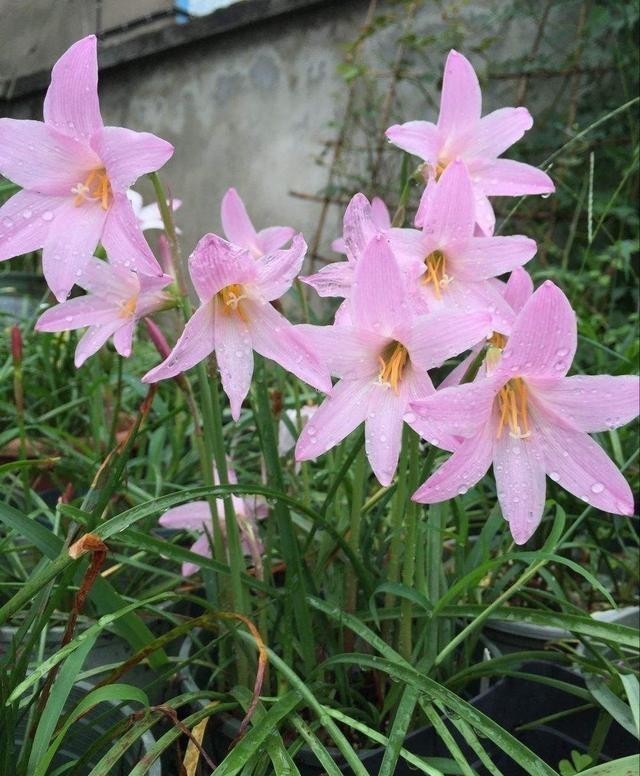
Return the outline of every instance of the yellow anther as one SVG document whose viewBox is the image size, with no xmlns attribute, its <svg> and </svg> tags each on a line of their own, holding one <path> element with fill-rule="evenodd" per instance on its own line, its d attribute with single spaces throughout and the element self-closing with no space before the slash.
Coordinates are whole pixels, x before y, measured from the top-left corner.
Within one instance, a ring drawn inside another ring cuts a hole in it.
<svg viewBox="0 0 640 776">
<path fill-rule="evenodd" d="M 507 341 L 507 337 L 502 334 L 494 331 L 488 341 L 490 345 L 503 351 Z"/>
<path fill-rule="evenodd" d="M 408 353 L 405 347 L 395 340 L 389 344 L 378 358 L 380 365 L 379 378 L 380 382 L 390 385 L 394 392 L 398 394 L 398 385 L 403 375 L 404 370 L 408 360 Z"/>
<path fill-rule="evenodd" d="M 510 436 L 521 439 L 530 436 L 528 420 L 528 397 L 526 385 L 521 378 L 512 378 L 499 392 L 498 397 L 500 412 L 500 416 L 496 438 L 501 436 L 504 426 L 508 423 Z"/>
<path fill-rule="evenodd" d="M 426 268 L 423 280 L 425 284 L 433 283 L 434 291 L 437 299 L 442 299 L 442 289 L 447 287 L 452 280 L 452 278 L 446 274 L 446 257 L 441 251 L 437 250 L 427 256 L 424 261 Z"/>
<path fill-rule="evenodd" d="M 100 167 L 90 171 L 85 181 L 79 183 L 70 190 L 75 194 L 74 203 L 75 206 L 80 206 L 87 200 L 99 201 L 103 209 L 107 210 L 113 197 L 111 187 L 108 176 L 104 167 Z"/>
<path fill-rule="evenodd" d="M 224 314 L 230 314 L 233 312 L 237 312 L 241 319 L 247 321 L 246 314 L 240 306 L 240 302 L 247 297 L 241 284 L 230 284 L 218 292 L 218 297 L 224 305 L 223 310 Z"/>
</svg>

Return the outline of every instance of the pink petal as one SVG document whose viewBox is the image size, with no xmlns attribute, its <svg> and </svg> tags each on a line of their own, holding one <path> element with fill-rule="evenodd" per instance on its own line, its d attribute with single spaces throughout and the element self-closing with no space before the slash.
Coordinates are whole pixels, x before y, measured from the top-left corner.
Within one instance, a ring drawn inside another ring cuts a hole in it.
<svg viewBox="0 0 640 776">
<path fill-rule="evenodd" d="M 386 239 L 379 235 L 369 243 L 356 266 L 354 277 L 354 284 L 351 296 L 352 311 L 356 325 L 385 336 L 390 335 L 394 328 L 406 319 L 407 311 L 406 295 L 399 267 Z"/>
<path fill-rule="evenodd" d="M 382 486 L 388 486 L 391 482 L 396 471 L 402 440 L 403 417 L 407 408 L 407 401 L 405 392 L 401 390 L 399 396 L 387 386 L 380 384 L 374 384 L 368 399 L 368 411 L 365 423 L 365 448 L 369 462 L 376 477 Z"/>
<path fill-rule="evenodd" d="M 35 330 L 40 331 L 51 332 L 73 330 L 86 327 L 107 324 L 118 319 L 118 309 L 114 302 L 102 299 L 90 294 L 85 296 L 75 298 L 54 306 L 43 313 L 35 324 Z"/>
<path fill-rule="evenodd" d="M 258 249 L 258 235 L 248 215 L 243 202 L 235 188 L 230 188 L 223 197 L 221 205 L 221 220 L 224 233 L 229 242 L 247 249 L 251 248 Z"/>
<path fill-rule="evenodd" d="M 346 244 L 344 238 L 340 237 L 332 241 L 331 245 L 331 249 L 335 252 L 346 255 Z"/>
<path fill-rule="evenodd" d="M 484 236 L 489 237 L 494 234 L 496 217 L 490 201 L 482 192 L 478 186 L 474 186 L 476 230 L 473 232 L 479 236 Z"/>
<path fill-rule="evenodd" d="M 187 370 L 207 357 L 215 349 L 214 328 L 215 324 L 214 311 L 214 305 L 212 301 L 200 307 L 188 321 L 179 339 L 167 359 L 143 376 L 142 382 L 150 383 L 169 378 Z"/>
<path fill-rule="evenodd" d="M 491 334 L 491 316 L 484 312 L 460 312 L 443 310 L 414 318 L 402 339 L 408 350 L 412 363 L 419 368 L 426 370 L 442 365 L 447 359 L 460 354 Z"/>
<path fill-rule="evenodd" d="M 121 327 L 114 332 L 113 343 L 116 350 L 121 356 L 127 358 L 131 355 L 132 349 L 132 343 L 135 324 L 135 320 L 132 316 L 129 320 L 123 321 Z"/>
<path fill-rule="evenodd" d="M 543 377 L 560 378 L 565 376 L 572 362 L 575 353 L 577 341 L 577 330 L 575 314 L 567 298 L 561 290 L 550 281 L 545 281 L 524 306 L 514 324 L 499 367 L 503 372 L 531 377 Z"/>
<path fill-rule="evenodd" d="M 80 339 L 76 348 L 74 360 L 75 365 L 78 369 L 88 358 L 99 350 L 122 324 L 119 319 L 114 319 L 110 323 L 96 326 L 91 326 Z"/>
<path fill-rule="evenodd" d="M 549 194 L 555 192 L 555 187 L 549 176 L 541 170 L 531 165 L 508 159 L 497 159 L 483 167 L 475 173 L 475 179 L 486 196 L 516 196 L 542 194 Z"/>
<path fill-rule="evenodd" d="M 640 379 L 636 376 L 612 376 L 606 375 L 590 376 L 577 375 L 559 380 L 527 381 L 537 402 L 575 430 L 590 433 L 604 431 L 619 427 L 635 419 L 640 412 Z"/>
<path fill-rule="evenodd" d="M 57 209 L 56 218 L 52 221 L 44 243 L 42 257 L 43 273 L 49 287 L 60 302 L 65 299 L 87 263 L 101 238 L 107 213 L 98 202 L 86 201 L 76 207 L 71 199 Z"/>
<path fill-rule="evenodd" d="M 38 194 L 26 191 L 19 191 L 0 207 L 0 261 L 34 251 L 43 246 L 54 219 L 58 217 L 59 208 L 64 204 L 65 199 Z"/>
<path fill-rule="evenodd" d="M 350 261 L 357 261 L 373 238 L 379 234 L 380 230 L 373 220 L 373 214 L 370 202 L 363 194 L 358 193 L 351 200 L 346 208 L 343 220 L 343 235 L 345 243 L 347 256 Z"/>
<path fill-rule="evenodd" d="M 269 303 L 252 300 L 247 300 L 244 306 L 250 325 L 251 339 L 255 350 L 266 358 L 272 359 L 286 370 L 291 372 L 307 383 L 321 391 L 328 392 L 331 388 L 328 368 L 322 364 L 301 333 Z"/>
<path fill-rule="evenodd" d="M 511 273 L 506 285 L 504 296 L 505 300 L 512 308 L 514 312 L 519 313 L 533 293 L 533 282 L 527 271 L 520 267 L 514 269 Z"/>
<path fill-rule="evenodd" d="M 97 298 L 110 302 L 113 308 L 137 295 L 140 290 L 140 281 L 136 273 L 119 266 L 112 265 L 107 262 L 92 256 L 83 267 L 81 275 L 77 279 L 77 285 L 84 289 Z"/>
<path fill-rule="evenodd" d="M 114 192 L 118 191 L 124 193 L 140 176 L 160 169 L 172 156 L 174 148 L 170 143 L 150 133 L 138 132 L 120 127 L 105 127 L 91 137 L 91 145 L 101 159 L 105 167 Z"/>
<path fill-rule="evenodd" d="M 546 469 L 550 478 L 572 494 L 601 510 L 615 514 L 632 515 L 634 511 L 633 495 L 627 482 L 616 466 L 597 443 L 587 435 L 581 432 L 565 429 L 552 421 L 546 423 L 543 415 L 537 422 L 542 439 Z"/>
<path fill-rule="evenodd" d="M 459 385 L 485 344 L 484 341 L 477 344 L 463 360 L 447 374 L 447 376 L 438 384 L 438 390 Z"/>
<path fill-rule="evenodd" d="M 43 194 L 69 197 L 74 186 L 86 179 L 88 171 L 99 164 L 99 159 L 88 147 L 77 141 L 38 121 L 0 118 L 0 173 L 22 187 Z"/>
<path fill-rule="evenodd" d="M 475 282 L 465 281 L 454 277 L 453 281 L 442 290 L 440 299 L 436 294 L 431 284 L 423 285 L 420 290 L 428 308 L 433 313 L 442 311 L 455 312 L 462 314 L 470 312 L 482 312 L 489 313 L 491 317 L 491 327 L 493 331 L 510 332 L 515 317 L 514 313 L 500 292 L 490 281 L 481 281 Z"/>
<path fill-rule="evenodd" d="M 472 236 L 475 222 L 474 197 L 470 176 L 464 162 L 458 160 L 448 165 L 446 169 L 435 186 L 423 223 L 424 234 L 432 239 L 436 247 L 446 249 L 447 244 L 454 241 L 458 242 Z"/>
<path fill-rule="evenodd" d="M 494 445 L 494 468 L 498 497 L 503 515 L 508 522 L 510 530 L 516 544 L 524 544 L 533 534 L 541 521 L 544 508 L 546 487 L 543 448 L 533 431 L 532 436 L 524 439 L 512 437 L 508 432 L 504 431 Z"/>
<path fill-rule="evenodd" d="M 272 226 L 264 229 L 258 232 L 256 242 L 262 254 L 267 254 L 280 249 L 293 238 L 296 232 L 292 227 Z"/>
<path fill-rule="evenodd" d="M 379 197 L 373 197 L 371 204 L 372 217 L 375 224 L 382 230 L 390 229 L 392 225 L 389 211 L 383 200 Z"/>
<path fill-rule="evenodd" d="M 97 58 L 97 43 L 95 35 L 89 35 L 72 45 L 58 60 L 52 69 L 51 82 L 45 97 L 43 110 L 45 122 L 71 137 L 80 136 L 86 140 L 96 131 L 102 127 L 102 123 L 97 92 L 98 73 Z"/>
<path fill-rule="evenodd" d="M 476 127 L 480 119 L 482 100 L 480 86 L 475 72 L 469 61 L 455 50 L 451 50 L 447 58 L 445 65 L 439 117 L 437 127 L 442 135 L 450 137 L 457 137 Z"/>
<path fill-rule="evenodd" d="M 537 248 L 535 240 L 522 236 L 511 236 L 509 237 L 475 237 L 450 250 L 449 256 L 455 260 L 455 276 L 465 280 L 477 281 L 484 280 L 501 275 L 523 265 L 535 255 Z"/>
<path fill-rule="evenodd" d="M 170 509 L 159 518 L 158 523 L 165 528 L 174 529 L 196 530 L 202 531 L 204 526 L 211 526 L 212 521 L 210 508 L 208 502 L 204 501 L 200 501 L 184 504 Z M 216 500 L 216 505 L 218 505 L 218 517 L 222 517 L 222 500 Z"/>
<path fill-rule="evenodd" d="M 410 279 L 418 279 L 424 271 L 425 247 L 424 234 L 419 230 L 407 228 L 392 228 L 384 235 L 388 238 L 393 253 L 396 258 L 401 269 Z"/>
<path fill-rule="evenodd" d="M 102 242 L 111 263 L 129 268 L 152 275 L 162 276 L 162 268 L 151 251 L 140 229 L 131 203 L 125 194 L 116 193 L 109 209 L 102 237 Z"/>
<path fill-rule="evenodd" d="M 301 234 L 297 234 L 293 239 L 292 247 L 287 250 L 278 250 L 265 254 L 256 260 L 257 274 L 255 282 L 264 298 L 269 301 L 277 299 L 288 291 L 301 269 L 303 264 L 307 249 L 307 245 Z"/>
<path fill-rule="evenodd" d="M 242 284 L 253 281 L 257 275 L 256 262 L 251 257 L 246 249 L 232 244 L 214 234 L 208 234 L 201 238 L 189 259 L 189 270 L 192 282 L 201 302 L 209 301 L 221 290 L 230 284 Z"/>
<path fill-rule="evenodd" d="M 533 126 L 533 120 L 528 110 L 523 107 L 512 108 L 507 107 L 496 110 L 481 118 L 468 149 L 469 156 L 477 157 L 494 158 L 499 156 L 512 145 L 523 137 L 524 133 Z"/>
<path fill-rule="evenodd" d="M 190 549 L 193 552 L 206 558 L 212 556 L 210 537 L 204 532 L 193 544 Z M 197 563 L 185 562 L 182 566 L 182 575 L 186 577 L 195 573 L 200 567 Z"/>
<path fill-rule="evenodd" d="M 437 183 L 434 176 L 430 174 L 425 188 L 421 196 L 416 214 L 414 220 L 415 227 L 422 227 L 431 211 L 433 198 L 435 194 Z"/>
<path fill-rule="evenodd" d="M 344 297 L 348 296 L 353 282 L 354 266 L 353 262 L 342 261 L 329 264 L 316 273 L 305 277 L 300 277 L 301 281 L 310 286 L 322 297 Z"/>
<path fill-rule="evenodd" d="M 438 129 L 433 123 L 426 121 L 411 121 L 403 124 L 390 126 L 385 133 L 387 139 L 394 145 L 411 154 L 416 156 L 433 165 L 437 162 L 442 143 Z"/>
<path fill-rule="evenodd" d="M 431 395 L 410 403 L 410 408 L 426 422 L 431 430 L 431 435 L 438 438 L 445 434 L 466 437 L 476 436 L 480 427 L 490 423 L 492 407 L 502 383 L 489 379 L 484 379 L 476 382 L 440 389 Z M 439 442 L 432 442 L 439 447 Z"/>
<path fill-rule="evenodd" d="M 310 349 L 331 374 L 340 378 L 354 379 L 375 376 L 380 369 L 379 354 L 390 341 L 372 332 L 347 326 L 319 326 L 303 324 L 295 327 Z"/>
<path fill-rule="evenodd" d="M 454 450 L 460 445 L 451 435 L 443 434 L 438 437 L 434 437 L 431 426 L 426 422 L 415 412 L 411 408 L 412 403 L 428 397 L 435 393 L 435 389 L 429 375 L 415 369 L 410 364 L 405 370 L 402 383 L 407 402 L 407 406 L 403 420 L 417 433 L 432 444 L 447 450 Z"/>
<path fill-rule="evenodd" d="M 224 305 L 216 302 L 215 324 L 216 330 L 216 357 L 221 378 L 222 386 L 230 401 L 232 419 L 238 421 L 242 404 L 248 393 L 253 372 L 253 353 L 251 337 L 248 326 L 238 313 L 229 313 Z M 250 314 L 245 304 L 242 310 Z"/>
<path fill-rule="evenodd" d="M 334 386 L 332 391 L 309 420 L 301 433 L 296 446 L 295 457 L 297 461 L 309 460 L 317 457 L 335 446 L 365 420 L 369 396 L 374 386 L 372 380 L 341 380 Z"/>
<path fill-rule="evenodd" d="M 465 493 L 485 475 L 491 463 L 494 442 L 491 424 L 484 424 L 474 436 L 464 440 L 452 456 L 433 473 L 412 496 L 413 500 L 422 503 L 437 503 Z"/>
</svg>

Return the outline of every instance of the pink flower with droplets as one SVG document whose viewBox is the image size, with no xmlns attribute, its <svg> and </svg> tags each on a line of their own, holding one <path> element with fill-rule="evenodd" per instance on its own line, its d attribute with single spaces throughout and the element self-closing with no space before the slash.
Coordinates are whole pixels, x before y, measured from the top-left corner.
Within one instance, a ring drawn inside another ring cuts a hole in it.
<svg viewBox="0 0 640 776">
<path fill-rule="evenodd" d="M 105 127 L 100 112 L 97 91 L 98 68 L 95 36 L 90 35 L 71 46 L 53 67 L 51 81 L 44 102 L 44 122 L 0 118 L 0 173 L 23 188 L 0 208 L 0 261 L 42 248 L 43 272 L 49 286 L 59 301 L 64 301 L 100 241 L 109 254 L 116 256 L 126 255 L 135 262 L 134 268 L 150 275 L 162 276 L 162 271 L 141 234 L 131 205 L 126 195 L 127 189 L 143 174 L 158 170 L 172 155 L 174 146 L 151 134 L 118 127 Z"/>
<path fill-rule="evenodd" d="M 88 294 L 67 300 L 45 311 L 36 322 L 35 329 L 44 332 L 54 332 L 74 330 L 87 327 L 87 330 L 78 343 L 75 354 L 75 366 L 80 367 L 88 357 L 95 354 L 111 336 L 117 352 L 125 358 L 131 355 L 134 330 L 137 322 L 166 305 L 170 298 L 161 290 L 173 281 L 169 275 L 150 276 L 130 270 L 120 264 L 113 265 L 92 256 L 85 264 L 76 282 Z"/>
<path fill-rule="evenodd" d="M 330 380 L 327 372 L 303 337 L 287 319 L 270 304 L 288 290 L 301 267 L 306 251 L 306 244 L 301 235 L 295 235 L 290 249 L 278 250 L 254 259 L 248 250 L 232 244 L 213 234 L 208 234 L 200 240 L 189 260 L 190 275 L 201 304 L 189 321 L 168 358 L 143 377 L 143 382 L 153 382 L 170 378 L 194 366 L 215 351 L 223 388 L 230 400 L 232 416 L 236 421 L 249 389 L 253 372 L 253 350 L 277 363 L 311 385 L 322 390 L 329 390 Z"/>
<path fill-rule="evenodd" d="M 501 237 L 477 236 L 474 231 L 475 214 L 472 184 L 465 163 L 458 160 L 448 166 L 434 187 L 432 200 L 421 230 L 403 229 L 406 251 L 413 257 L 413 264 L 421 264 L 421 274 L 410 290 L 419 310 L 421 304 L 428 310 L 452 308 L 461 311 L 476 309 L 488 310 L 492 313 L 494 329 L 508 332 L 514 313 L 496 286 L 488 281 L 528 262 L 536 253 L 536 241 L 521 235 Z"/>
<path fill-rule="evenodd" d="M 305 325 L 299 326 L 331 372 L 340 379 L 302 430 L 295 451 L 297 461 L 315 458 L 333 447 L 364 421 L 366 453 L 374 473 L 382 485 L 389 485 L 397 467 L 404 421 L 424 436 L 421 421 L 409 409 L 410 401 L 434 392 L 427 370 L 464 351 L 490 332 L 490 316 L 485 312 L 465 313 L 442 311 L 431 315 L 413 316 L 407 300 L 402 274 L 388 243 L 382 235 L 377 235 L 370 242 L 356 265 L 350 301 L 350 321 L 324 327 Z"/>
<path fill-rule="evenodd" d="M 424 160 L 427 183 L 416 218 L 416 224 L 421 225 L 429 209 L 434 184 L 451 163 L 461 158 L 468 167 L 471 176 L 476 205 L 476 221 L 485 235 L 493 234 L 495 219 L 489 196 L 517 196 L 533 194 L 551 194 L 556 188 L 546 173 L 528 164 L 499 157 L 531 127 L 534 121 L 525 107 L 499 109 L 481 117 L 482 97 L 476 73 L 467 59 L 455 50 L 451 50 L 445 64 L 439 116 L 436 124 L 426 121 L 413 121 L 390 127 L 386 132 L 387 138 L 396 146 Z"/>
<path fill-rule="evenodd" d="M 638 376 L 566 376 L 574 356 L 577 339 L 576 317 L 564 293 L 548 280 L 525 303 L 504 346 L 489 348 L 483 371 L 475 382 L 446 388 L 411 405 L 433 434 L 452 434 L 465 439 L 448 460 L 414 493 L 414 500 L 424 503 L 440 502 L 464 493 L 482 478 L 492 464 L 501 508 L 516 544 L 523 544 L 533 535 L 543 516 L 547 475 L 572 494 L 598 508 L 616 514 L 633 515 L 634 504 L 630 487 L 616 466 L 589 434 L 619 427 L 638 416 L 640 383 Z"/>
<path fill-rule="evenodd" d="M 292 239 L 296 231 L 290 227 L 276 226 L 270 227 L 257 231 L 248 215 L 244 204 L 235 188 L 230 188 L 224 195 L 221 205 L 221 218 L 224 234 L 231 243 L 249 251 L 253 257 L 257 259 L 280 249 Z"/>
</svg>

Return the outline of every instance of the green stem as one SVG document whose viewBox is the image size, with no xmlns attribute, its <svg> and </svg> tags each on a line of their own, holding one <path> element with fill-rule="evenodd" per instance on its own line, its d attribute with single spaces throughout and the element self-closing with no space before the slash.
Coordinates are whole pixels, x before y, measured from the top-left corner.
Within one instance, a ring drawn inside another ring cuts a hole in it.
<svg viewBox="0 0 640 776">
<path fill-rule="evenodd" d="M 387 581 L 394 584 L 400 580 L 400 572 L 403 547 L 403 538 L 404 514 L 406 501 L 407 483 L 405 474 L 407 466 L 408 447 L 406 441 L 406 433 L 403 429 L 403 440 L 398 467 L 398 472 L 395 491 L 391 508 L 391 537 Z M 391 608 L 395 605 L 396 599 L 394 595 L 388 593 L 385 597 L 385 608 Z M 385 635 L 388 642 L 391 638 L 391 629 L 394 623 L 388 622 L 388 631 Z"/>
<path fill-rule="evenodd" d="M 307 581 L 304 566 L 289 509 L 283 502 L 278 501 L 274 508 L 283 559 L 286 565 L 286 585 L 292 600 L 293 614 L 300 643 L 302 656 L 306 672 L 310 672 L 315 665 L 315 659 L 311 618 L 306 599 L 307 592 Z M 263 453 L 269 482 L 278 490 L 284 494 L 284 482 L 278 454 L 277 443 L 269 399 L 264 360 L 256 354 L 253 396 L 254 413 L 261 440 Z"/>
<path fill-rule="evenodd" d="M 361 522 L 365 480 L 365 453 L 364 446 L 361 446 L 355 461 L 350 521 L 350 527 L 348 543 L 354 553 L 358 555 L 360 547 Z M 354 568 L 348 567 L 346 574 L 345 607 L 347 612 L 355 614 L 357 603 L 357 582 L 358 578 Z"/>
<path fill-rule="evenodd" d="M 407 426 L 405 426 L 405 441 L 408 451 L 408 500 L 405 511 L 406 522 L 402 574 L 402 584 L 409 589 L 413 589 L 414 583 L 417 536 L 417 504 L 409 498 L 418 485 L 418 467 L 419 439 L 417 434 Z M 409 599 L 403 598 L 401 602 L 401 609 L 399 631 L 399 652 L 409 662 L 413 651 L 412 634 L 413 602 Z"/>
</svg>

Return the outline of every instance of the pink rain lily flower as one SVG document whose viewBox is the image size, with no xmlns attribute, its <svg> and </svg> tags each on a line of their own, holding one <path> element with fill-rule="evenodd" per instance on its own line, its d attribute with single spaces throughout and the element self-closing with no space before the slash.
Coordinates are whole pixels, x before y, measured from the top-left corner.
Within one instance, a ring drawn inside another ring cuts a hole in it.
<svg viewBox="0 0 640 776">
<path fill-rule="evenodd" d="M 221 205 L 221 219 L 224 233 L 230 243 L 245 249 L 256 259 L 280 249 L 294 237 L 295 231 L 292 227 L 275 226 L 256 231 L 243 202 L 235 188 L 230 188 L 224 196 Z"/>
<path fill-rule="evenodd" d="M 373 197 L 371 201 L 371 218 L 376 227 L 383 233 L 389 230 L 392 226 L 390 213 L 384 201 L 379 197 Z M 331 245 L 332 250 L 338 253 L 347 254 L 346 242 L 344 237 L 340 237 L 333 241 Z"/>
<path fill-rule="evenodd" d="M 164 231 L 164 224 L 161 215 L 159 206 L 156 201 L 144 206 L 142 195 L 130 188 L 126 193 L 128 198 L 131 203 L 139 229 L 143 232 L 149 230 L 159 230 Z M 174 212 L 180 208 L 182 201 L 178 199 L 174 199 L 166 203 Z M 179 235 L 182 231 L 176 227 L 176 231 Z"/>
<path fill-rule="evenodd" d="M 474 382 L 447 388 L 411 404 L 434 434 L 453 434 L 465 439 L 449 459 L 414 493 L 414 500 L 424 503 L 440 502 L 464 493 L 482 478 L 492 463 L 500 504 L 516 544 L 522 544 L 530 538 L 541 521 L 545 502 L 545 474 L 581 500 L 607 512 L 632 515 L 634 504 L 631 489 L 614 463 L 588 434 L 613 429 L 630 421 L 638 415 L 640 382 L 636 376 L 566 376 L 574 356 L 577 339 L 576 317 L 563 291 L 547 280 L 524 305 L 503 348 L 490 349 L 485 362 L 485 373 Z"/>
<path fill-rule="evenodd" d="M 465 160 L 471 174 L 476 202 L 476 219 L 483 232 L 488 235 L 493 233 L 495 218 L 488 196 L 518 196 L 530 194 L 550 194 L 555 190 L 553 182 L 546 173 L 528 164 L 499 157 L 532 127 L 533 121 L 526 107 L 501 108 L 481 118 L 482 98 L 479 83 L 473 67 L 464 56 L 453 49 L 446 59 L 439 115 L 437 125 L 427 121 L 413 121 L 390 127 L 386 132 L 387 138 L 396 146 L 423 159 L 426 164 L 427 186 L 415 222 L 420 226 L 427 211 L 434 184 L 452 162 L 459 158 Z"/>
<path fill-rule="evenodd" d="M 390 223 L 380 211 L 386 208 L 382 202 L 376 206 L 361 193 L 357 193 L 350 201 L 343 218 L 343 242 L 347 260 L 332 262 L 315 274 L 299 278 L 312 287 L 322 297 L 349 297 L 357 263 L 370 241 L 377 235 L 382 235 L 390 242 L 392 251 L 404 275 L 416 279 L 422 271 L 422 256 L 415 257 L 415 238 L 410 234 L 407 238 L 406 233 L 417 230 L 392 229 Z"/>
<path fill-rule="evenodd" d="M 45 311 L 36 322 L 36 330 L 46 332 L 68 331 L 89 327 L 78 343 L 75 354 L 75 364 L 78 368 L 111 337 L 117 352 L 124 357 L 131 356 L 134 328 L 138 321 L 165 306 L 170 298 L 161 290 L 173 281 L 169 275 L 149 276 L 91 257 L 85 264 L 76 282 L 88 294 L 67 300 Z"/>
<path fill-rule="evenodd" d="M 159 518 L 159 524 L 166 528 L 177 530 L 181 529 L 193 531 L 200 534 L 190 549 L 194 553 L 210 558 L 212 554 L 209 536 L 213 536 L 212 518 L 209 503 L 205 501 L 197 501 L 172 508 Z M 265 519 L 268 515 L 268 507 L 265 499 L 261 496 L 239 497 L 232 495 L 231 497 L 240 535 L 241 543 L 244 553 L 251 557 L 258 577 L 262 578 L 262 560 L 263 546 L 260 540 L 257 521 Z M 217 510 L 216 518 L 226 540 L 226 528 L 223 499 L 215 499 Z M 200 567 L 197 563 L 185 562 L 182 566 L 182 573 L 185 577 L 193 575 Z M 234 470 L 229 467 L 228 474 L 229 483 L 237 485 L 237 478 Z M 214 484 L 220 483 L 214 466 Z"/>
<path fill-rule="evenodd" d="M 400 269 L 386 239 L 379 234 L 371 240 L 355 268 L 351 302 L 351 322 L 328 327 L 300 326 L 330 369 L 340 380 L 303 429 L 296 447 L 297 461 L 314 458 L 336 445 L 361 423 L 365 422 L 365 448 L 373 471 L 382 485 L 389 485 L 396 470 L 404 421 L 423 436 L 423 424 L 409 408 L 410 401 L 432 393 L 434 389 L 426 370 L 441 365 L 446 359 L 463 352 L 491 331 L 490 316 L 484 312 L 464 313 L 445 311 L 416 317 L 411 314 Z"/>
<path fill-rule="evenodd" d="M 306 245 L 301 235 L 294 236 L 291 249 L 272 252 L 254 260 L 248 251 L 232 244 L 210 233 L 201 239 L 189 260 L 190 276 L 202 304 L 191 318 L 168 358 L 143 377 L 143 382 L 154 382 L 172 377 L 194 366 L 215 351 L 223 387 L 230 401 L 232 416 L 237 421 L 244 400 L 249 390 L 253 369 L 253 349 L 264 357 L 272 359 L 320 391 L 330 389 L 330 378 L 300 332 L 269 303 L 284 294 L 290 287 L 304 260 Z"/>
<path fill-rule="evenodd" d="M 156 136 L 119 127 L 104 127 L 100 112 L 97 91 L 98 74 L 95 36 L 91 35 L 75 43 L 54 65 L 50 85 L 44 100 L 44 122 L 0 118 L 0 173 L 23 188 L 0 208 L 0 261 L 43 248 L 43 271 L 48 284 L 60 302 L 67 297 L 79 273 L 90 259 L 99 241 L 109 253 L 119 254 L 118 245 L 139 243 L 140 233 L 126 190 L 143 174 L 158 170 L 172 156 L 173 146 Z M 129 255 L 136 260 L 136 269 L 151 275 L 162 275 L 161 269 L 151 253 L 137 251 Z"/>
<path fill-rule="evenodd" d="M 412 243 L 413 258 L 422 263 L 422 273 L 414 287 L 414 295 L 419 307 L 420 301 L 431 311 L 441 307 L 460 310 L 483 309 L 492 312 L 494 327 L 500 331 L 507 331 L 513 319 L 513 312 L 494 283 L 487 281 L 526 263 L 536 254 L 536 241 L 524 236 L 492 237 L 476 236 L 474 232 L 475 211 L 472 184 L 465 163 L 459 160 L 451 163 L 434 186 L 432 201 L 424 220 L 422 231 L 406 229 L 402 230 L 406 247 Z"/>
</svg>

